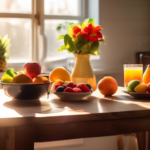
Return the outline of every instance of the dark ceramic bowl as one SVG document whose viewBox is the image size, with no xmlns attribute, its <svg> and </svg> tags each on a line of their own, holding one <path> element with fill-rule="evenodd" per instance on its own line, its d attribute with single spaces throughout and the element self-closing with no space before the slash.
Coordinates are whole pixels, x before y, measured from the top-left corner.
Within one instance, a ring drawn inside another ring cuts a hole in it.
<svg viewBox="0 0 150 150">
<path fill-rule="evenodd" d="M 45 95 L 49 94 L 51 87 L 51 83 L 37 84 L 22 84 L 8 83 L 0 82 L 1 85 L 3 90 L 4 90 L 5 95 L 14 99 L 23 100 L 28 100 L 39 99 L 44 96 L 47 96 Z"/>
</svg>

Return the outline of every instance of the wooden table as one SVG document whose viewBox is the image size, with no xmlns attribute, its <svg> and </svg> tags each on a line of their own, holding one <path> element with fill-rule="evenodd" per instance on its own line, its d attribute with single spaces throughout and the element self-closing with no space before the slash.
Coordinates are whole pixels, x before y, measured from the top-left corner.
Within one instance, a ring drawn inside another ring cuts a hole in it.
<svg viewBox="0 0 150 150">
<path fill-rule="evenodd" d="M 3 90 L 0 90 L 0 150 L 34 150 L 34 142 L 52 141 L 59 140 L 71 139 L 93 137 L 105 136 L 122 134 L 131 133 L 142 132 L 150 130 L 150 100 L 137 100 L 122 91 L 125 88 L 119 87 L 117 93 L 111 97 L 105 97 L 100 94 L 99 91 L 95 91 L 87 100 L 81 101 L 62 101 L 58 99 L 53 95 L 51 95 L 48 101 L 51 104 L 52 108 L 51 110 L 40 113 L 34 112 L 34 110 L 28 109 L 20 109 L 14 110 L 11 106 L 12 100 L 3 94 Z"/>
</svg>

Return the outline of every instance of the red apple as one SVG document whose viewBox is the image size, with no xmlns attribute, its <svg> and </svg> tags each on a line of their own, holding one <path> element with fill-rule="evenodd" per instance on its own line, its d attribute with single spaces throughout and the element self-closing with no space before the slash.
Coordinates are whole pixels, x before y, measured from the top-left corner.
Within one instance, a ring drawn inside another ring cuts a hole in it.
<svg viewBox="0 0 150 150">
<path fill-rule="evenodd" d="M 40 74 L 41 72 L 41 65 L 37 62 L 28 62 L 30 63 L 26 63 L 23 68 L 24 73 L 32 78 L 33 78 Z"/>
</svg>

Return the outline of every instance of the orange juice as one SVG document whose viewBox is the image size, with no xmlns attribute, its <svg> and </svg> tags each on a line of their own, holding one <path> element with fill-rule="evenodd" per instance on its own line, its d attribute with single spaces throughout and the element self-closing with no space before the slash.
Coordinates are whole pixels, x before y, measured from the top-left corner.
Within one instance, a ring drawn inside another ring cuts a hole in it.
<svg viewBox="0 0 150 150">
<path fill-rule="evenodd" d="M 126 86 L 131 80 L 135 80 L 135 79 L 140 81 L 141 82 L 142 82 L 143 68 L 144 67 L 125 67 L 124 70 L 124 86 Z"/>
</svg>

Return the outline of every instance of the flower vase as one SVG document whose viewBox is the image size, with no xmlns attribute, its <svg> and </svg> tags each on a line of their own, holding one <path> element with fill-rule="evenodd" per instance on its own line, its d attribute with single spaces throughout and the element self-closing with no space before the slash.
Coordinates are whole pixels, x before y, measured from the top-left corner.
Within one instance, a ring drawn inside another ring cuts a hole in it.
<svg viewBox="0 0 150 150">
<path fill-rule="evenodd" d="M 71 81 L 77 84 L 81 83 L 90 84 L 94 92 L 96 90 L 97 86 L 96 82 L 96 78 L 94 74 L 93 75 L 93 71 L 90 63 L 90 54 L 75 54 L 75 65 L 72 71 L 71 77 Z"/>
</svg>

